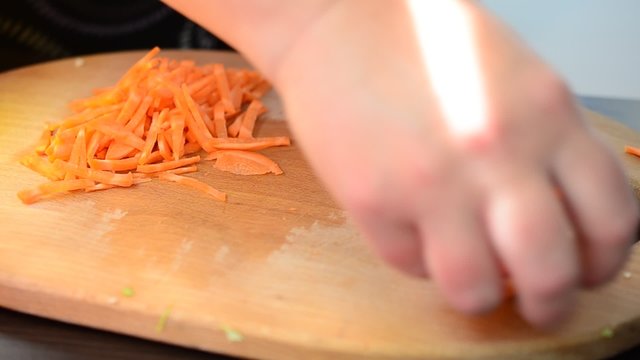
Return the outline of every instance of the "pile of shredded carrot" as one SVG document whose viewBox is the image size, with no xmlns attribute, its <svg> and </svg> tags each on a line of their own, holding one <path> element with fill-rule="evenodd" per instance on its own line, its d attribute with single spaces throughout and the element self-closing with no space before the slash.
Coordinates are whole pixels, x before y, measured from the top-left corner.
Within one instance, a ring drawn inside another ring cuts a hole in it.
<svg viewBox="0 0 640 360">
<path fill-rule="evenodd" d="M 46 126 L 33 153 L 24 157 L 20 163 L 51 180 L 34 188 L 20 191 L 17 196 L 27 205 L 58 193 L 73 191 L 92 191 L 134 186 L 156 178 L 181 184 L 203 192 L 221 201 L 226 201 L 226 194 L 199 180 L 184 175 L 198 170 L 197 164 L 204 160 L 216 160 L 214 167 L 240 175 L 281 174 L 282 170 L 273 160 L 255 151 L 276 146 L 290 145 L 289 137 L 253 137 L 256 119 L 267 110 L 259 100 L 271 87 L 259 73 L 245 69 L 226 68 L 220 63 L 198 66 L 190 60 L 179 61 L 157 56 L 160 50 L 157 46 L 134 64 L 114 86 L 94 90 L 93 96 L 72 101 L 69 106 L 73 114 L 57 123 Z"/>
</svg>

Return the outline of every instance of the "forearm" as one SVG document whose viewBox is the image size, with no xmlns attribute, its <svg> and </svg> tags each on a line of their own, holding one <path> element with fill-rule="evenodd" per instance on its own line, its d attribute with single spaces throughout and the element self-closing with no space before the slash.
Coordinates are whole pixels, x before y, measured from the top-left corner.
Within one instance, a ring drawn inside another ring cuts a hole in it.
<svg viewBox="0 0 640 360">
<path fill-rule="evenodd" d="M 337 2 L 336 0 L 281 0 L 277 1 L 259 0 L 230 1 L 224 0 L 163 0 L 163 1 L 213 33 L 235 48 L 240 52 L 272 81 L 283 57 L 295 43 L 303 32 Z"/>
</svg>

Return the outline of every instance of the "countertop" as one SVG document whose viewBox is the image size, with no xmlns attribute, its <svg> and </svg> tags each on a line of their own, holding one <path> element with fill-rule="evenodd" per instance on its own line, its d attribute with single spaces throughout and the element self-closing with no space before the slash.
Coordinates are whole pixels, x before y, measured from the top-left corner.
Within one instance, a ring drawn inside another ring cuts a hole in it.
<svg viewBox="0 0 640 360">
<path fill-rule="evenodd" d="M 230 358 L 148 341 L 86 328 L 18 313 L 0 308 L 0 359 L 28 359 L 157 359 L 208 359 L 217 360 Z M 586 107 L 621 121 L 630 127 L 640 131 L 640 101 L 591 97 L 579 97 L 580 102 Z M 640 346 L 619 355 L 615 359 L 640 359 Z"/>
</svg>

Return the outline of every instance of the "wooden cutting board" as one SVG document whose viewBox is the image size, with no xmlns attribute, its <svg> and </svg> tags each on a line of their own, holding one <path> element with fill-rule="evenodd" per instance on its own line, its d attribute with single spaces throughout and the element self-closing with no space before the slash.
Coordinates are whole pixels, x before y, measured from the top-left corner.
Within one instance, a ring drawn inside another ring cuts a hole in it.
<svg viewBox="0 0 640 360">
<path fill-rule="evenodd" d="M 142 53 L 136 52 L 87 57 L 79 68 L 72 59 L 30 67 L 0 75 L 0 306 L 82 325 L 215 352 L 270 359 L 357 358 L 599 358 L 640 343 L 640 250 L 636 246 L 627 270 L 632 277 L 622 277 L 608 287 L 581 295 L 575 317 L 564 328 L 549 334 L 527 327 L 509 303 L 488 316 L 467 317 L 450 310 L 430 282 L 409 279 L 385 267 L 365 248 L 356 230 L 319 184 L 296 146 L 265 151 L 279 162 L 286 175 L 253 177 L 232 176 L 204 164 L 195 176 L 228 193 L 229 203 L 220 203 L 171 183 L 151 182 L 135 188 L 64 196 L 30 206 L 21 205 L 15 192 L 43 181 L 39 176 L 18 164 L 18 159 L 36 139 L 43 122 L 57 120 L 66 114 L 65 105 L 70 99 L 88 95 L 92 88 L 112 84 Z M 623 143 L 640 144 L 640 135 L 604 117 L 589 112 L 588 117 L 621 155 L 633 186 L 639 188 L 640 160 L 622 155 Z M 215 52 L 166 52 L 169 56 L 238 66 L 247 64 L 237 55 Z M 278 100 L 273 94 L 265 101 L 271 110 L 260 129 L 261 135 L 287 133 Z M 164 312 L 169 314 L 162 332 L 155 327 Z M 608 327 L 614 330 L 613 338 L 602 338 L 601 331 Z M 135 291 L 132 297 L 123 296 L 124 287 Z"/>
</svg>

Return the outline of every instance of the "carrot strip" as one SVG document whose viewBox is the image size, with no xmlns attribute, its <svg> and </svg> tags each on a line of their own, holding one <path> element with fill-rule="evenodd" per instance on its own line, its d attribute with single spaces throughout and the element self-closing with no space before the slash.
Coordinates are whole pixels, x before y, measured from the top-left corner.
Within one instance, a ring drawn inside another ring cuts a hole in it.
<svg viewBox="0 0 640 360">
<path fill-rule="evenodd" d="M 202 182 L 195 179 L 179 175 L 168 173 L 163 173 L 158 176 L 162 179 L 174 182 L 190 187 L 208 194 L 218 200 L 226 203 L 226 194 L 205 183 Z"/>
<path fill-rule="evenodd" d="M 213 138 L 211 134 L 206 127 L 203 120 L 201 115 L 197 106 L 193 100 L 188 93 L 187 87 L 183 84 L 182 90 L 183 98 L 187 106 L 189 112 L 191 116 L 187 115 L 186 120 L 187 126 L 195 132 L 195 136 L 199 144 L 207 151 L 213 151 L 208 142 Z"/>
<path fill-rule="evenodd" d="M 239 138 L 252 138 L 256 120 L 259 114 L 263 107 L 262 103 L 258 100 L 253 100 L 250 104 L 245 113 L 243 119 L 238 135 Z"/>
<path fill-rule="evenodd" d="M 143 173 L 150 173 L 163 171 L 197 163 L 202 159 L 198 155 L 188 158 L 184 158 L 177 160 L 168 161 L 160 163 L 147 165 L 137 165 L 137 171 Z"/>
<path fill-rule="evenodd" d="M 109 159 L 102 160 L 98 159 L 90 159 L 89 164 L 91 168 L 96 170 L 115 171 L 125 171 L 136 170 L 139 160 L 140 155 L 138 155 L 124 159 L 113 160 Z"/>
<path fill-rule="evenodd" d="M 624 148 L 625 153 L 633 155 L 640 157 L 640 148 L 628 145 L 627 144 Z"/>
<path fill-rule="evenodd" d="M 157 145 L 158 143 L 158 149 L 160 154 L 163 158 L 164 160 L 168 161 L 173 159 L 172 151 L 170 147 L 169 142 L 167 138 L 167 132 L 162 132 L 158 134 Z"/>
<path fill-rule="evenodd" d="M 133 116 L 142 101 L 142 96 L 138 92 L 134 92 L 130 94 L 129 93 L 129 97 L 122 108 L 116 119 L 116 122 L 124 126 Z"/>
<path fill-rule="evenodd" d="M 168 109 L 164 109 L 159 113 L 153 113 L 151 124 L 147 134 L 144 147 L 140 155 L 139 159 L 139 163 L 143 164 L 147 163 L 149 157 L 157 141 L 157 138 L 160 125 L 162 123 L 168 112 Z"/>
<path fill-rule="evenodd" d="M 117 140 L 126 145 L 128 145 L 139 150 L 144 150 L 144 141 L 138 137 L 130 131 L 121 126 L 117 124 L 111 124 L 101 123 L 95 126 L 97 129 L 102 132 L 106 135 Z"/>
<path fill-rule="evenodd" d="M 184 154 L 186 155 L 190 155 L 191 154 L 196 153 L 202 149 L 200 145 L 198 143 L 194 142 L 193 143 L 189 143 L 185 144 L 184 150 Z"/>
<path fill-rule="evenodd" d="M 65 171 L 70 172 L 81 178 L 95 180 L 93 181 L 125 187 L 129 187 L 133 185 L 133 178 L 131 173 L 125 174 L 116 174 L 111 172 L 91 169 L 89 168 L 81 168 L 75 164 L 70 163 L 62 160 L 56 159 L 54 165 L 59 167 Z"/>
<path fill-rule="evenodd" d="M 170 118 L 171 130 L 171 142 L 172 146 L 173 158 L 174 160 L 178 160 L 184 153 L 184 128 L 185 120 L 183 116 L 173 116 Z"/>
<path fill-rule="evenodd" d="M 241 175 L 262 175 L 270 172 L 279 175 L 283 173 L 280 167 L 274 161 L 259 153 L 237 150 L 222 150 L 217 152 L 217 159 L 215 165 L 217 169 Z"/>
<path fill-rule="evenodd" d="M 210 145 L 215 148 L 221 150 L 260 150 L 272 147 L 285 146 L 289 146 L 291 142 L 289 137 L 283 136 L 276 137 L 262 137 L 246 139 L 242 138 L 215 138 L 210 141 Z"/>
<path fill-rule="evenodd" d="M 206 127 L 212 135 L 213 136 L 217 136 L 214 122 L 207 113 L 206 111 L 203 111 L 202 107 L 199 108 L 201 116 Z"/>
<path fill-rule="evenodd" d="M 228 136 L 233 137 L 237 137 L 240 131 L 245 113 L 241 113 L 243 114 L 238 115 L 228 127 L 227 132 L 228 132 Z"/>
<path fill-rule="evenodd" d="M 228 136 L 227 132 L 227 128 L 224 110 L 224 105 L 219 102 L 214 106 L 214 117 L 215 133 L 218 138 L 227 138 Z"/>
<path fill-rule="evenodd" d="M 32 189 L 26 189 L 18 192 L 18 196 L 24 204 L 31 204 L 41 200 L 44 197 L 53 195 L 59 193 L 82 189 L 94 185 L 93 180 L 83 179 L 74 179 L 72 180 L 60 180 L 42 184 Z"/>
<path fill-rule="evenodd" d="M 213 64 L 213 72 L 220 97 L 225 107 L 225 111 L 229 113 L 234 113 L 235 109 L 231 100 L 230 95 L 230 90 L 226 73 L 224 65 L 220 64 Z"/>
<path fill-rule="evenodd" d="M 27 155 L 20 160 L 20 163 L 26 167 L 44 176 L 53 181 L 62 180 L 66 173 L 57 167 L 56 167 L 50 162 L 48 160 L 37 155 Z"/>
<path fill-rule="evenodd" d="M 52 137 L 52 131 L 48 128 L 50 127 L 45 127 L 37 143 L 35 148 L 35 152 L 39 155 L 44 155 L 47 148 L 50 145 Z"/>
<path fill-rule="evenodd" d="M 114 185 L 108 184 L 100 183 L 84 188 L 85 193 L 86 192 L 92 192 L 101 190 L 105 190 L 114 188 L 119 187 Z"/>
<path fill-rule="evenodd" d="M 134 182 L 143 179 L 148 179 L 157 178 L 161 174 L 166 173 L 179 174 L 177 175 L 196 172 L 199 168 L 195 165 L 187 166 L 153 173 L 133 173 Z"/>
</svg>

